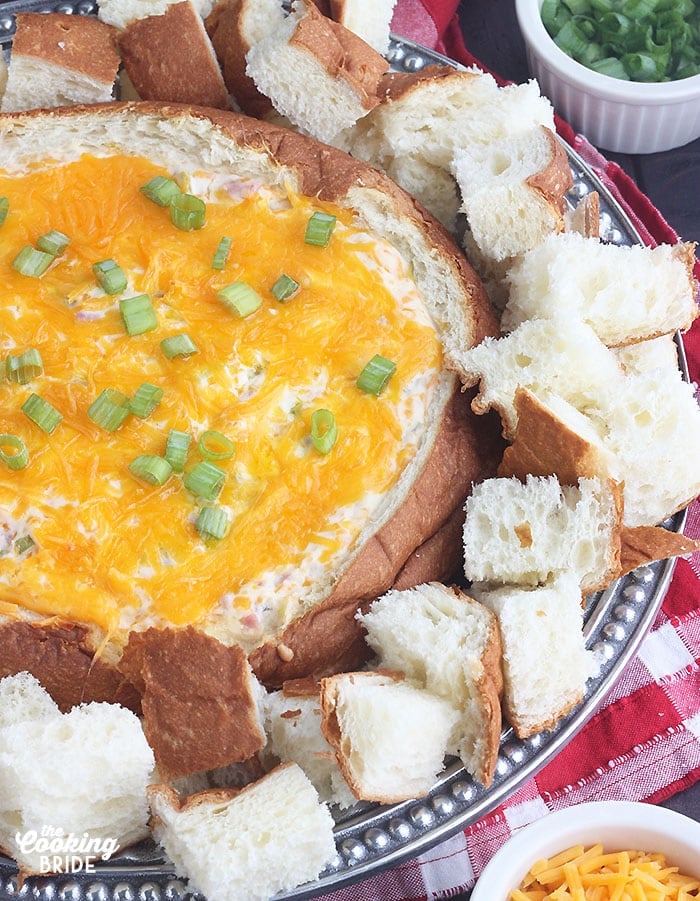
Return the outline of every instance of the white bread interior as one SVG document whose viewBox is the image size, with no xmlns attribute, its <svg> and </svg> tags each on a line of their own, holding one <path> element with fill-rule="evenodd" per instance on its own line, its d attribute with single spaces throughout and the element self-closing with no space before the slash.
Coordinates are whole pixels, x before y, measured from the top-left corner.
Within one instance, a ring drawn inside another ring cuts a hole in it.
<svg viewBox="0 0 700 901">
<path fill-rule="evenodd" d="M 335 858 L 336 850 L 333 835 L 333 820 L 326 806 L 320 803 L 314 787 L 296 764 L 288 763 L 280 766 L 255 783 L 239 791 L 222 789 L 200 792 L 181 801 L 173 790 L 164 785 L 150 786 L 148 793 L 153 819 L 154 836 L 164 849 L 179 875 L 187 877 L 190 889 L 216 901 L 263 901 L 318 877 L 323 868 Z"/>
<path fill-rule="evenodd" d="M 133 713 L 117 705 L 93 702 L 62 714 L 53 709 L 43 689 L 30 683 L 25 674 L 5 678 L 0 698 L 4 704 L 28 703 L 30 711 L 14 712 L 11 707 L 0 715 L 3 725 L 0 729 L 0 847 L 15 858 L 23 872 L 42 872 L 42 854 L 35 846 L 23 847 L 15 838 L 34 830 L 39 836 L 47 825 L 80 836 L 87 832 L 91 839 L 114 840 L 120 849 L 142 839 L 148 834 L 148 813 L 145 791 L 154 770 L 154 759 L 138 719 Z"/>
<path fill-rule="evenodd" d="M 577 486 L 561 485 L 555 476 L 543 477 L 528 476 L 524 483 L 515 477 L 488 479 L 475 486 L 465 505 L 464 545 L 466 578 L 470 581 L 533 586 L 545 583 L 561 571 L 574 574 L 583 593 L 588 594 L 606 586 L 618 576 L 620 561 L 620 533 L 622 512 L 619 487 L 611 481 L 597 478 L 579 480 Z"/>
<path fill-rule="evenodd" d="M 487 338 L 478 346 L 461 354 L 460 364 L 467 373 L 467 384 L 479 384 L 479 392 L 472 405 L 475 411 L 481 413 L 494 406 L 502 416 L 504 435 L 512 440 L 517 422 L 517 415 L 514 404 L 516 390 L 520 387 L 526 388 L 539 397 L 549 394 L 560 396 L 581 411 L 594 406 L 598 398 L 610 391 L 610 386 L 621 379 L 622 367 L 616 358 L 597 336 L 591 327 L 561 312 L 554 318 L 527 320 L 507 335 L 497 339 Z"/>
<path fill-rule="evenodd" d="M 387 55 L 390 44 L 390 26 L 396 0 L 374 0 L 370 3 L 365 0 L 330 0 L 332 18 L 360 37 L 380 54 Z"/>
<path fill-rule="evenodd" d="M 98 12 L 99 19 L 122 30 L 132 21 L 150 16 L 156 16 L 164 14 L 168 7 L 180 0 L 97 0 Z M 191 0 L 199 15 L 203 18 L 209 15 L 214 4 L 215 0 Z"/>
<path fill-rule="evenodd" d="M 698 312 L 695 296 L 696 286 L 692 276 L 694 246 L 689 244 L 660 245 L 652 249 L 642 245 L 625 246 L 605 243 L 572 232 L 548 237 L 528 252 L 508 270 L 509 300 L 504 311 L 501 324 L 504 331 L 511 331 L 526 319 L 550 317 L 565 309 L 569 316 L 580 318 L 594 329 L 606 345 L 626 344 L 689 328 Z"/>
<path fill-rule="evenodd" d="M 266 710 L 266 730 L 268 737 L 265 756 L 271 755 L 279 761 L 293 761 L 301 767 L 316 789 L 321 799 L 342 809 L 354 806 L 356 800 L 339 768 L 333 751 L 321 731 L 320 686 L 311 694 L 288 694 L 282 689 L 268 694 L 265 704 Z"/>
<path fill-rule="evenodd" d="M 452 703 L 411 684 L 398 675 L 385 672 L 364 671 L 327 677 L 321 681 L 321 704 L 324 734 L 335 751 L 338 764 L 355 796 L 359 799 L 384 803 L 393 803 L 423 796 L 429 791 L 443 767 L 449 740 L 459 715 Z"/>
<path fill-rule="evenodd" d="M 551 131 L 540 126 L 535 126 L 491 144 L 473 143 L 456 148 L 451 168 L 460 190 L 462 201 L 461 210 L 466 216 L 471 236 L 483 257 L 490 261 L 500 262 L 522 254 L 540 244 L 547 236 L 564 231 L 564 220 L 559 201 L 540 186 L 535 179 L 539 175 L 558 165 L 558 154 L 563 154 Z M 563 161 L 569 174 L 568 161 Z"/>
<path fill-rule="evenodd" d="M 365 45 L 364 60 L 356 59 L 344 49 L 348 36 L 360 41 L 351 31 L 339 37 L 337 29 L 342 27 L 320 15 L 313 4 L 295 0 L 290 15 L 248 50 L 246 72 L 261 93 L 268 97 L 276 110 L 303 133 L 332 144 L 334 138 L 361 118 L 378 102 L 377 90 L 381 76 L 389 65 L 369 45 Z M 298 42 L 303 27 L 309 29 L 303 43 Z"/>
<path fill-rule="evenodd" d="M 501 728 L 500 694 L 502 687 L 500 663 L 500 639 L 494 616 L 490 611 L 460 591 L 437 583 L 426 583 L 411 589 L 389 592 L 374 602 L 367 613 L 358 617 L 367 631 L 367 642 L 378 655 L 380 667 L 403 672 L 408 680 L 453 704 L 459 712 L 448 746 L 449 752 L 459 756 L 469 772 L 484 785 L 489 785 L 493 777 Z"/>
<path fill-rule="evenodd" d="M 563 572 L 546 585 L 532 588 L 505 586 L 472 585 L 470 592 L 483 604 L 493 611 L 498 618 L 503 645 L 504 711 L 516 734 L 522 739 L 552 728 L 584 698 L 586 680 L 596 672 L 597 665 L 594 654 L 586 649 L 582 629 L 582 612 L 580 588 L 576 576 L 570 572 Z"/>
</svg>

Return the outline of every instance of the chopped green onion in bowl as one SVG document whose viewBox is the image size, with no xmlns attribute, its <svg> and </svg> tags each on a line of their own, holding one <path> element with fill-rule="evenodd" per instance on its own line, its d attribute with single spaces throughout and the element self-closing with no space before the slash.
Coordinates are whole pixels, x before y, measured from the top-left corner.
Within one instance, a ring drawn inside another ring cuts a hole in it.
<svg viewBox="0 0 700 901">
<path fill-rule="evenodd" d="M 559 48 L 571 58 L 597 73 L 625 80 L 649 83 L 674 81 L 700 74 L 700 8 L 694 0 L 543 0 L 540 11 L 543 24 Z"/>
</svg>

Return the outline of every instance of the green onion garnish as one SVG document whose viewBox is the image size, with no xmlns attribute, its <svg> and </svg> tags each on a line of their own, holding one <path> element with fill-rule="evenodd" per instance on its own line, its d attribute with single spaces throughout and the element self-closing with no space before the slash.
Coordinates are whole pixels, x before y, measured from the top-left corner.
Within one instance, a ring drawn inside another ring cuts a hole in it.
<svg viewBox="0 0 700 901">
<path fill-rule="evenodd" d="M 383 390 L 396 369 L 395 363 L 378 354 L 377 354 L 365 365 L 356 382 L 357 387 L 366 392 L 377 395 Z"/>
<path fill-rule="evenodd" d="M 184 432 L 173 429 L 169 433 L 166 441 L 165 458 L 171 465 L 174 472 L 183 472 L 185 463 L 191 440 L 191 436 Z"/>
<path fill-rule="evenodd" d="M 14 541 L 14 547 L 15 553 L 19 556 L 29 553 L 36 545 L 34 539 L 29 535 L 25 535 L 18 538 Z"/>
<path fill-rule="evenodd" d="M 27 244 L 17 255 L 12 264 L 14 269 L 23 275 L 33 277 L 39 277 L 44 274 L 55 258 L 52 254 L 37 249 Z"/>
<path fill-rule="evenodd" d="M 9 355 L 6 358 L 6 375 L 9 381 L 20 384 L 26 384 L 32 379 L 40 375 L 43 370 L 43 366 L 41 356 L 38 350 L 34 348 L 30 348 L 17 356 Z"/>
<path fill-rule="evenodd" d="M 176 182 L 172 179 L 164 176 L 155 176 L 140 188 L 141 193 L 156 204 L 162 207 L 168 207 L 174 198 L 178 196 L 182 193 L 180 188 Z"/>
<path fill-rule="evenodd" d="M 540 11 L 544 27 L 562 51 L 583 65 L 597 72 L 611 77 L 639 82 L 665 82 L 690 77 L 700 71 L 700 10 L 694 0 L 543 0 Z"/>
<path fill-rule="evenodd" d="M 300 284 L 286 274 L 282 274 L 273 285 L 271 289 L 271 293 L 278 301 L 283 302 L 293 297 L 299 291 Z"/>
<path fill-rule="evenodd" d="M 63 418 L 62 414 L 50 403 L 35 393 L 32 393 L 23 404 L 21 408 L 22 412 L 41 429 L 48 434 L 52 434 Z"/>
<path fill-rule="evenodd" d="M 219 290 L 216 295 L 225 308 L 240 318 L 244 318 L 256 311 L 260 306 L 262 302 L 260 295 L 248 284 L 242 281 L 237 281 Z"/>
<path fill-rule="evenodd" d="M 171 475 L 173 470 L 171 464 L 164 458 L 157 455 L 149 454 L 144 454 L 136 457 L 128 466 L 130 472 L 139 479 L 155 486 L 162 486 Z"/>
<path fill-rule="evenodd" d="M 137 389 L 130 403 L 130 411 L 139 418 L 147 418 L 156 408 L 163 396 L 164 392 L 162 388 L 148 383 L 143 382 Z"/>
<path fill-rule="evenodd" d="M 170 202 L 170 215 L 172 223 L 180 230 L 189 231 L 200 229 L 206 224 L 206 206 L 204 201 L 194 195 L 181 193 Z"/>
<path fill-rule="evenodd" d="M 3 224 L 6 218 L 9 211 L 9 199 L 4 196 L 0 196 L 0 226 Z"/>
<path fill-rule="evenodd" d="M 154 329 L 158 326 L 158 319 L 150 297 L 147 293 L 120 300 L 119 305 L 125 329 L 130 336 L 138 335 Z"/>
<path fill-rule="evenodd" d="M 194 526 L 204 541 L 223 538 L 228 530 L 229 523 L 227 514 L 225 510 L 219 507 L 206 506 L 201 509 Z"/>
<path fill-rule="evenodd" d="M 40 250 L 50 254 L 55 257 L 59 256 L 64 252 L 70 241 L 69 237 L 58 230 L 52 229 L 47 233 L 39 237 L 36 242 L 36 246 Z"/>
<path fill-rule="evenodd" d="M 228 259 L 232 243 L 232 238 L 223 235 L 218 244 L 216 250 L 212 259 L 211 268 L 217 270 L 223 270 Z"/>
<path fill-rule="evenodd" d="M 305 243 L 316 246 L 324 247 L 328 244 L 336 223 L 336 217 L 332 215 L 320 212 L 314 212 L 307 223 L 305 234 Z"/>
<path fill-rule="evenodd" d="M 215 430 L 207 430 L 201 436 L 198 442 L 198 449 L 203 458 L 210 460 L 220 460 L 230 458 L 234 452 L 234 445 L 228 438 L 221 433 Z"/>
<path fill-rule="evenodd" d="M 311 437 L 315 448 L 322 454 L 327 454 L 333 447 L 337 439 L 337 429 L 333 413 L 326 409 L 316 409 L 312 415 L 311 420 Z"/>
<path fill-rule="evenodd" d="M 107 294 L 112 295 L 119 293 L 126 289 L 128 283 L 126 275 L 119 265 L 112 259 L 107 259 L 95 263 L 92 267 L 93 272 L 102 288 Z"/>
<path fill-rule="evenodd" d="M 160 345 L 163 352 L 168 359 L 172 359 L 179 356 L 189 356 L 198 352 L 198 348 L 187 333 L 183 333 L 174 335 L 162 340 Z"/>
<path fill-rule="evenodd" d="M 214 464 L 208 461 L 203 461 L 196 464 L 186 475 L 184 479 L 184 486 L 194 494 L 207 500 L 214 500 L 221 491 L 227 474 Z"/>
<path fill-rule="evenodd" d="M 27 448 L 22 439 L 17 436 L 9 434 L 2 434 L 0 437 L 0 459 L 11 469 L 17 471 L 27 467 L 29 460 L 29 456 Z"/>
<path fill-rule="evenodd" d="M 131 401 L 129 397 L 116 389 L 106 387 L 88 408 L 87 414 L 94 423 L 107 431 L 112 432 L 119 428 L 131 412 Z"/>
</svg>

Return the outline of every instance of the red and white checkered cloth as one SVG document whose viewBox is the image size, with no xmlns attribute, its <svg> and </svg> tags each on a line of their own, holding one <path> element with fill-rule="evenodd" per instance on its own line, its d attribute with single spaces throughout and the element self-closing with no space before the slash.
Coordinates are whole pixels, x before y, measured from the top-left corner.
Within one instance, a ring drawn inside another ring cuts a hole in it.
<svg viewBox="0 0 700 901">
<path fill-rule="evenodd" d="M 425 853 L 371 879 L 325 896 L 324 901 L 419 901 L 450 898 L 472 887 L 487 862 L 515 830 L 552 811 L 589 800 L 614 799 L 659 802 L 696 782 L 700 777 L 700 552 L 679 561 L 661 610 L 635 657 L 590 720 L 568 745 L 544 768 L 505 803 L 482 820 Z M 647 244 L 675 243 L 679 237 L 620 167 L 607 160 L 564 122 L 557 123 L 561 135 L 578 151 L 617 199 Z M 468 65 L 479 63 L 465 48 L 456 13 L 457 0 L 398 0 L 391 30 Z M 700 318 L 684 339 L 691 380 L 700 381 Z M 700 539 L 700 501 L 696 500 L 689 510 L 685 534 Z M 694 271 L 700 279 L 700 262 Z"/>
</svg>

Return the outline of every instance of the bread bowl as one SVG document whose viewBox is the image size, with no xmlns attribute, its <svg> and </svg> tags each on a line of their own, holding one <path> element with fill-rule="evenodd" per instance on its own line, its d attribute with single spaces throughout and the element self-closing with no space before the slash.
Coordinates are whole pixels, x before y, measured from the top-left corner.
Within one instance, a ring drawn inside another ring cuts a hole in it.
<svg viewBox="0 0 700 901">
<path fill-rule="evenodd" d="M 430 547 L 475 482 L 496 468 L 500 440 L 472 416 L 452 364 L 460 351 L 497 330 L 483 287 L 447 234 L 421 207 L 375 169 L 286 130 L 230 113 L 174 105 L 116 104 L 3 116 L 0 121 L 3 161 L 0 194 L 10 198 L 10 212 L 3 226 L 4 262 L 13 312 L 5 328 L 5 354 L 15 356 L 32 344 L 42 353 L 43 370 L 26 384 L 4 381 L 2 433 L 20 436 L 29 451 L 29 464 L 18 472 L 3 465 L 0 480 L 4 550 L 0 580 L 2 675 L 28 668 L 46 686 L 62 709 L 87 700 L 116 700 L 138 710 L 140 679 L 131 664 L 118 668 L 131 633 L 192 627 L 212 644 L 201 652 L 202 679 L 222 649 L 244 647 L 257 676 L 267 685 L 356 664 L 365 650 L 354 615 L 358 607 L 390 587 L 418 546 Z M 205 541 L 191 522 L 203 505 L 175 472 L 161 488 L 135 479 L 127 465 L 138 455 L 163 456 L 167 434 L 174 428 L 194 435 L 184 477 L 208 454 L 205 437 L 213 430 L 234 442 L 233 457 L 216 461 L 230 476 L 218 500 L 231 524 L 226 538 Z M 139 189 L 152 175 L 174 174 L 191 193 L 207 194 L 206 227 L 182 232 Z M 86 413 L 104 389 L 117 389 L 130 399 L 144 382 L 163 389 L 163 400 L 151 415 L 106 432 Z M 11 265 L 19 248 L 52 227 L 71 235 L 71 245 L 39 279 L 18 272 Z M 397 373 L 380 396 L 363 393 L 354 382 L 367 359 L 380 350 L 397 359 Z M 339 438 L 331 453 L 318 453 L 307 439 L 313 407 L 331 406 L 343 396 L 350 399 L 335 407 Z M 259 311 L 242 319 L 232 315 L 215 296 L 222 285 L 248 278 L 263 298 Z M 158 327 L 131 336 L 116 302 L 142 292 L 151 297 Z M 129 286 L 121 295 L 107 295 L 95 285 L 92 263 L 114 257 L 128 274 Z M 29 392 L 44 396 L 64 417 L 48 436 L 20 408 Z M 338 217 L 327 248 L 305 245 L 298 232 L 317 209 Z M 168 360 L 159 342 L 185 331 L 200 342 L 201 352 Z M 268 291 L 284 264 L 302 287 L 291 301 L 279 302 Z M 224 272 L 211 269 L 211 255 L 226 225 L 237 242 Z M 83 228 L 86 201 L 76 185 L 94 178 L 92 221 Z M 420 564 L 441 578 L 446 564 L 425 552 Z M 324 345 L 321 337 L 331 295 L 334 332 Z M 231 574 L 234 556 L 250 575 L 234 585 Z M 325 278 L 329 266 L 342 267 L 343 281 Z M 39 331 L 27 298 L 44 311 Z M 341 529 L 332 518 L 341 501 L 346 515 Z M 306 356 L 307 376 L 296 364 L 300 352 Z M 271 408 L 276 421 L 259 425 Z M 370 332 L 361 322 L 374 310 Z M 261 495 L 265 507 L 245 500 Z"/>
</svg>

